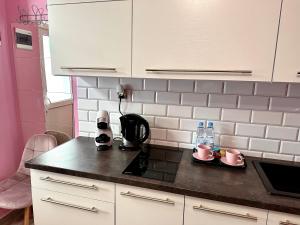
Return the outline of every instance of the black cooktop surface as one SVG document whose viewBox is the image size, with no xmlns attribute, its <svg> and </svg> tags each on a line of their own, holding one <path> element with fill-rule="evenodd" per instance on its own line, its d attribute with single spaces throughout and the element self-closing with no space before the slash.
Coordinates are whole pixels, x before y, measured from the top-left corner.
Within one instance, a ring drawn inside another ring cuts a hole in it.
<svg viewBox="0 0 300 225">
<path fill-rule="evenodd" d="M 123 172 L 123 174 L 131 175 L 136 176 L 164 181 L 169 182 L 174 182 L 176 177 L 177 170 L 182 156 L 182 151 L 178 150 L 179 151 L 160 149 L 152 148 L 150 149 L 146 149 L 141 151 Z"/>
</svg>

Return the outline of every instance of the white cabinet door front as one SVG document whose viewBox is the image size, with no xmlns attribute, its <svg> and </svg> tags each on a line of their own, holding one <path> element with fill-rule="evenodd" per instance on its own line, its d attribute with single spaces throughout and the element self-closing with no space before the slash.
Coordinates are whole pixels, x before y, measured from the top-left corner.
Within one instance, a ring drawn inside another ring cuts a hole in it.
<svg viewBox="0 0 300 225">
<path fill-rule="evenodd" d="M 117 184 L 116 187 L 116 225 L 183 225 L 184 196 L 163 192 Z"/>
<path fill-rule="evenodd" d="M 281 0 L 225 0 L 143 0 L 134 1 L 133 14 L 133 77 L 138 77 L 184 79 L 236 80 L 246 80 L 271 81 L 280 11 Z"/>
<path fill-rule="evenodd" d="M 131 34 L 132 0 L 122 0 L 120 1 L 107 1 L 91 2 L 76 4 L 54 5 L 49 6 L 49 14 L 50 46 L 52 57 L 52 62 L 53 74 L 58 75 L 74 75 L 97 76 L 106 76 L 131 77 Z"/>
<path fill-rule="evenodd" d="M 284 0 L 283 3 L 281 20 L 280 25 L 276 57 L 274 75 L 274 81 L 285 82 L 300 82 L 300 27 L 299 23 L 300 19 L 300 0 Z"/>
<path fill-rule="evenodd" d="M 300 216 L 289 214 L 276 212 L 270 211 L 268 217 L 268 221 L 267 225 L 300 225 Z"/>
<path fill-rule="evenodd" d="M 32 190 L 33 201 L 34 221 L 35 225 L 102 225 L 114 225 L 114 204 L 70 195 L 34 188 Z"/>
<path fill-rule="evenodd" d="M 236 205 L 207 200 L 189 197 L 185 197 L 185 204 L 184 225 L 246 225 L 266 225 L 267 217 L 267 211 L 253 208 Z"/>
</svg>

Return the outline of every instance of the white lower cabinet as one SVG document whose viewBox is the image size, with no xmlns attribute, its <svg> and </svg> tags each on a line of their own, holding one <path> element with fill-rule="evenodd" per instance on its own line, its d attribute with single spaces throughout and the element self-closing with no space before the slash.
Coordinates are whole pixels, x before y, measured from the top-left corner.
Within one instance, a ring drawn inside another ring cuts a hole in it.
<svg viewBox="0 0 300 225">
<path fill-rule="evenodd" d="M 186 197 L 185 202 L 184 225 L 242 225 L 266 225 L 268 211 L 266 210 L 257 209 L 243 206 L 219 202 L 190 197 Z"/>
<path fill-rule="evenodd" d="M 183 225 L 184 197 L 185 196 L 163 192 L 152 190 L 117 184 L 116 187 L 116 225 Z"/>
<path fill-rule="evenodd" d="M 84 198 L 66 194 L 35 188 L 32 189 L 33 199 L 34 221 L 35 225 L 114 225 L 114 204 L 106 202 Z"/>
<path fill-rule="evenodd" d="M 300 216 L 289 214 L 276 212 L 270 211 L 268 217 L 268 221 L 267 225 L 300 225 Z"/>
</svg>

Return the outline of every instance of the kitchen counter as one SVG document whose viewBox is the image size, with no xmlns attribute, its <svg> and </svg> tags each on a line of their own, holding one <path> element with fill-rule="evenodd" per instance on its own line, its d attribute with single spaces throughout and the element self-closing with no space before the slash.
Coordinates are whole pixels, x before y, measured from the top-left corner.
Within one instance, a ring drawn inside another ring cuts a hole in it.
<svg viewBox="0 0 300 225">
<path fill-rule="evenodd" d="M 192 163 L 191 156 L 191 150 L 183 149 L 183 153 L 176 177 L 175 182 L 171 183 L 150 179 L 122 174 L 123 170 L 128 166 L 138 153 L 138 151 L 122 151 L 118 149 L 119 142 L 114 143 L 112 150 L 101 152 L 96 151 L 96 147 L 92 138 L 78 137 L 32 160 L 26 162 L 25 166 L 29 168 L 58 173 L 93 179 L 106 181 L 141 187 L 190 196 L 237 204 L 242 205 L 300 215 L 300 199 L 270 195 L 266 190 L 252 163 L 253 160 L 263 160 L 257 158 L 247 157 L 247 161 L 248 167 L 244 170 L 238 170 L 234 168 L 224 168 Z M 279 161 L 263 159 L 265 161 Z M 177 148 L 167 148 L 175 150 Z"/>
</svg>

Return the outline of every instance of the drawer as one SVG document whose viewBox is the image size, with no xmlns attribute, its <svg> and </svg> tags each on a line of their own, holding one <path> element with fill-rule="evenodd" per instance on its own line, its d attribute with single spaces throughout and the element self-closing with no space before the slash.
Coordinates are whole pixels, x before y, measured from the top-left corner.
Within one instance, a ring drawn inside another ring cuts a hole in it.
<svg viewBox="0 0 300 225">
<path fill-rule="evenodd" d="M 31 170 L 31 183 L 34 188 L 39 188 L 68 194 L 104 201 L 110 202 L 114 202 L 115 184 L 113 183 L 95 180 L 78 177 L 48 172 L 37 170 Z"/>
<path fill-rule="evenodd" d="M 109 203 L 71 195 L 45 190 L 34 188 L 32 189 L 33 201 L 34 219 L 35 225 L 81 225 L 85 224 L 92 225 L 114 225 L 114 203 Z"/>
<path fill-rule="evenodd" d="M 254 225 L 258 224 L 261 225 L 265 225 L 267 220 L 268 211 L 266 210 L 259 209 L 237 205 L 203 199 L 190 197 L 185 197 L 185 225 L 233 225 L 238 225 L 242 224 L 249 225 Z"/>
<path fill-rule="evenodd" d="M 278 212 L 270 211 L 268 217 L 268 225 L 300 225 L 300 217 L 299 215 L 295 215 L 283 213 Z"/>
</svg>

